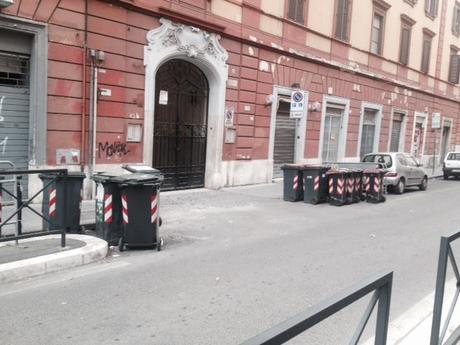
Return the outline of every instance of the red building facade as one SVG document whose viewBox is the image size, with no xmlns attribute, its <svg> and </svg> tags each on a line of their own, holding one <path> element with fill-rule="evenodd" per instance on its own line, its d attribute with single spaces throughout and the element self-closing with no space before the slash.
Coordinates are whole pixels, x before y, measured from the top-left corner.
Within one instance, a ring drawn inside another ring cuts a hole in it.
<svg viewBox="0 0 460 345">
<path fill-rule="evenodd" d="M 24 42 L 30 49 L 0 43 L 0 49 L 4 54 L 29 60 L 30 116 L 27 163 L 29 167 L 48 166 L 65 166 L 86 171 L 119 171 L 122 164 L 137 163 L 158 167 L 168 173 L 168 187 L 175 189 L 205 186 L 210 188 L 268 182 L 278 175 L 280 162 L 318 163 L 326 161 L 358 161 L 364 150 L 381 151 L 397 150 L 415 153 L 426 166 L 438 165 L 442 154 L 460 144 L 458 127 L 459 101 L 455 91 L 458 85 L 450 84 L 442 91 L 422 75 L 417 83 L 408 78 L 409 68 L 398 64 L 396 76 L 382 70 L 383 59 L 373 55 L 366 66 L 349 63 L 349 45 L 332 39 L 331 53 L 327 53 L 304 44 L 309 28 L 284 20 L 282 37 L 268 34 L 258 29 L 261 12 L 259 0 L 235 1 L 242 9 L 241 24 L 211 12 L 212 1 L 202 0 L 173 1 L 159 0 L 143 1 L 61 0 L 17 1 L 1 10 L 0 33 Z M 306 108 L 300 120 L 289 119 L 289 98 L 292 90 L 302 90 L 307 98 Z M 432 129 L 432 122 L 440 114 L 440 129 Z M 373 135 L 367 138 L 365 133 L 370 127 Z"/>
</svg>

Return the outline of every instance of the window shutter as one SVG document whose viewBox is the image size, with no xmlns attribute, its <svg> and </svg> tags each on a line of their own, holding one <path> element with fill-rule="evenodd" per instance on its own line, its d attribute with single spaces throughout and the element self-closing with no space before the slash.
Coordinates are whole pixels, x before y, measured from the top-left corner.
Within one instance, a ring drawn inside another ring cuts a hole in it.
<svg viewBox="0 0 460 345">
<path fill-rule="evenodd" d="M 459 83 L 459 77 L 460 69 L 459 71 L 460 63 L 460 56 L 458 55 L 451 55 L 451 60 L 449 72 L 449 82 L 457 84 Z"/>
<path fill-rule="evenodd" d="M 430 6 L 430 0 L 425 0 L 425 11 L 429 12 Z"/>
<path fill-rule="evenodd" d="M 296 20 L 296 4 L 297 0 L 289 0 L 288 18 L 292 20 Z"/>
<path fill-rule="evenodd" d="M 453 18 L 452 25 L 452 29 L 453 33 L 458 35 L 460 32 L 460 7 L 457 2 L 454 8 Z"/>
<path fill-rule="evenodd" d="M 342 39 L 342 35 L 343 19 L 343 0 L 339 0 L 337 1 L 336 20 L 336 28 L 335 37 L 337 38 Z"/>
<path fill-rule="evenodd" d="M 429 69 L 430 51 L 431 49 L 431 42 L 428 38 L 423 41 L 422 58 L 421 71 L 425 73 L 428 73 Z"/>
<path fill-rule="evenodd" d="M 344 5 L 343 3 L 344 8 L 343 13 L 343 17 L 342 21 L 343 23 L 342 32 L 343 36 L 342 39 L 348 41 L 348 28 L 350 24 L 349 21 L 349 0 L 343 0 Z"/>
<path fill-rule="evenodd" d="M 305 0 L 297 0 L 296 16 L 296 20 L 295 20 L 297 23 L 304 24 L 304 4 Z"/>
<path fill-rule="evenodd" d="M 409 52 L 409 51 L 410 29 L 403 27 L 401 32 L 401 36 L 400 57 L 400 62 L 403 64 L 408 64 Z"/>
</svg>

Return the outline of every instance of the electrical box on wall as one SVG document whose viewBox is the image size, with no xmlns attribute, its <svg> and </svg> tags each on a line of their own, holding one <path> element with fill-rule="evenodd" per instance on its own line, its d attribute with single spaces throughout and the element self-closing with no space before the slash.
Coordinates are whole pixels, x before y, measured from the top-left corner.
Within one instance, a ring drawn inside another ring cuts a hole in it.
<svg viewBox="0 0 460 345">
<path fill-rule="evenodd" d="M 226 127 L 225 130 L 225 143 L 230 144 L 235 143 L 236 141 L 236 128 L 234 127 Z"/>
<path fill-rule="evenodd" d="M 80 150 L 78 149 L 57 149 L 56 152 L 56 164 L 59 165 L 76 165 L 80 164 Z"/>
<path fill-rule="evenodd" d="M 14 2 L 14 0 L 0 0 L 0 8 L 4 8 L 9 6 L 13 4 Z"/>
<path fill-rule="evenodd" d="M 127 132 L 126 141 L 129 142 L 140 142 L 142 138 L 142 125 L 140 124 L 128 124 L 127 128 Z"/>
</svg>

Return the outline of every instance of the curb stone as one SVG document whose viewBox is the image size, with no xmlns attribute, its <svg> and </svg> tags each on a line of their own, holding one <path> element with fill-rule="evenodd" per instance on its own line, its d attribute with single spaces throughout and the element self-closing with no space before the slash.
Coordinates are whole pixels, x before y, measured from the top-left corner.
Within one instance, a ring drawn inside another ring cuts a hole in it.
<svg viewBox="0 0 460 345">
<path fill-rule="evenodd" d="M 106 241 L 95 237 L 85 235 L 67 234 L 66 238 L 78 240 L 87 243 L 82 247 L 73 249 L 66 251 L 55 253 L 18 261 L 0 264 L 0 283 L 10 282 L 34 277 L 51 272 L 55 272 L 74 267 L 85 265 L 102 259 L 107 256 L 108 249 L 108 245 Z M 60 235 L 50 235 L 37 238 L 33 238 L 20 241 L 23 242 L 51 239 L 60 239 Z M 14 241 L 3 243 L 1 246 L 15 243 Z"/>
</svg>

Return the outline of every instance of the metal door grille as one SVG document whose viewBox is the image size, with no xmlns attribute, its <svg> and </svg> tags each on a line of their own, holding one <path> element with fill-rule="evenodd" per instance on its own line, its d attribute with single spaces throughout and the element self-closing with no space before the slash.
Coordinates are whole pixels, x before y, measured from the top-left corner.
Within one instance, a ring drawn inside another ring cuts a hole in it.
<svg viewBox="0 0 460 345">
<path fill-rule="evenodd" d="M 28 87 L 29 79 L 29 57 L 25 56 L 5 53 L 0 53 L 0 86 L 21 87 Z"/>
<path fill-rule="evenodd" d="M 192 64 L 181 60 L 171 60 L 161 67 L 157 74 L 156 82 L 156 101 L 154 131 L 153 166 L 161 170 L 165 177 L 163 189 L 170 190 L 204 187 L 205 181 L 206 159 L 207 123 L 208 93 L 208 83 L 203 73 Z M 163 99 L 160 103 L 160 93 L 163 93 Z"/>
</svg>

